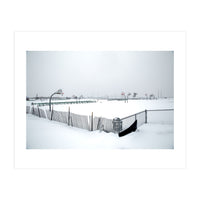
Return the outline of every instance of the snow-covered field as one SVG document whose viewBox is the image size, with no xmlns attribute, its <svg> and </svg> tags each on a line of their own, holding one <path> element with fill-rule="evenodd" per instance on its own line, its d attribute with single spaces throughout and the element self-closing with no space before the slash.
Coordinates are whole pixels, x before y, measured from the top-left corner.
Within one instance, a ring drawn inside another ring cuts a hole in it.
<svg viewBox="0 0 200 200">
<path fill-rule="evenodd" d="M 174 103 L 173 99 L 159 99 L 157 100 L 129 100 L 127 104 L 123 101 L 114 101 L 100 100 L 96 102 L 98 103 L 78 104 L 69 104 L 53 105 L 53 109 L 57 111 L 65 111 L 67 112 L 70 106 L 70 111 L 77 114 L 85 115 L 89 115 L 93 112 L 94 116 L 100 116 L 112 119 L 116 117 L 118 117 L 122 118 L 145 110 L 146 109 L 173 109 Z M 43 107 L 45 109 L 49 109 L 48 105 Z M 36 102 L 40 102 L 42 101 L 38 101 Z M 30 102 L 28 102 L 29 104 L 30 106 Z"/>
<path fill-rule="evenodd" d="M 113 133 L 108 133 L 97 131 L 93 131 L 93 132 L 68 126 L 59 122 L 51 121 L 28 114 L 27 115 L 27 149 L 60 149 L 64 148 L 69 149 L 69 148 L 76 149 L 92 149 L 96 148 L 105 149 L 135 149 L 174 149 L 174 136 L 173 117 L 169 123 L 165 123 L 159 122 L 159 118 L 163 118 L 162 114 L 157 114 L 157 121 L 140 126 L 137 131 L 123 137 L 118 137 L 118 135 Z M 95 116 L 100 116 L 109 118 L 120 117 L 120 118 L 128 116 L 146 109 L 169 109 L 173 108 L 173 99 L 162 99 L 160 100 L 131 100 L 127 103 L 120 101 L 105 101 L 101 100 L 96 103 L 84 104 L 74 104 L 54 105 L 54 110 L 61 111 L 68 111 L 68 107 L 70 106 L 71 112 L 78 114 L 90 115 L 92 111 Z"/>
<path fill-rule="evenodd" d="M 40 118 L 29 114 L 27 116 L 27 149 L 48 149 L 77 148 L 90 149 L 94 148 L 111 149 L 119 148 L 120 149 L 128 149 L 132 148 L 147 149 L 169 149 L 173 148 L 173 126 L 168 124 L 144 124 L 143 126 L 139 127 L 137 131 L 123 137 L 118 137 L 118 134 L 101 132 L 99 131 L 93 131 L 93 132 L 73 127 L 69 127 L 65 124 Z"/>
</svg>

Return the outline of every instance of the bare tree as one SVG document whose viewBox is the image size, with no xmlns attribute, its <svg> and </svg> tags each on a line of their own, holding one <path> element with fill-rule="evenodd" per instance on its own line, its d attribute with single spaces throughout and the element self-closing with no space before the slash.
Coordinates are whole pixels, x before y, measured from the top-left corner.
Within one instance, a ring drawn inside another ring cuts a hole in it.
<svg viewBox="0 0 200 200">
<path fill-rule="evenodd" d="M 149 98 L 151 99 L 155 99 L 155 95 L 154 94 L 150 94 Z"/>
<path fill-rule="evenodd" d="M 38 100 L 39 98 L 37 93 L 35 99 Z"/>
<path fill-rule="evenodd" d="M 135 97 L 139 94 L 135 92 L 133 94 L 133 98 L 137 98 Z"/>
<path fill-rule="evenodd" d="M 72 96 L 73 99 L 77 99 L 77 96 L 75 95 Z"/>
<path fill-rule="evenodd" d="M 78 97 L 75 95 L 73 95 L 72 98 L 77 100 L 75 101 L 77 102 Z"/>
</svg>

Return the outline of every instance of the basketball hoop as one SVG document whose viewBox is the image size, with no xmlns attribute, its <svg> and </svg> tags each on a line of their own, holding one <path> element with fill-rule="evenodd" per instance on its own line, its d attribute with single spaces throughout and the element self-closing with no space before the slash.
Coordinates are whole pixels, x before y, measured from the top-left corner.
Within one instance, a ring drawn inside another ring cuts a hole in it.
<svg viewBox="0 0 200 200">
<path fill-rule="evenodd" d="M 63 97 L 64 92 L 63 94 L 62 89 L 59 89 L 59 90 L 55 92 L 50 96 L 49 101 L 49 111 L 51 111 L 51 100 L 53 96 L 53 95 L 58 94 L 62 95 Z"/>
</svg>

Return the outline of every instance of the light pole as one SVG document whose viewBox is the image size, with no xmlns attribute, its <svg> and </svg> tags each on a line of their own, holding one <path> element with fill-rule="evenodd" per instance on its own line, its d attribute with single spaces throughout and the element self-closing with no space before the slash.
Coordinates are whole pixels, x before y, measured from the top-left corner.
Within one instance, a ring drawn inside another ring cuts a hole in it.
<svg viewBox="0 0 200 200">
<path fill-rule="evenodd" d="M 128 98 L 131 94 L 132 93 L 128 93 L 127 96 L 127 104 L 128 102 Z"/>
<path fill-rule="evenodd" d="M 62 89 L 59 89 L 59 90 L 55 92 L 50 96 L 49 103 L 49 111 L 51 111 L 51 100 L 53 96 L 53 95 L 58 94 L 64 95 L 63 94 Z"/>
<path fill-rule="evenodd" d="M 124 96 L 125 100 L 125 104 L 126 102 L 126 96 L 124 92 L 122 92 L 121 95 Z"/>
</svg>

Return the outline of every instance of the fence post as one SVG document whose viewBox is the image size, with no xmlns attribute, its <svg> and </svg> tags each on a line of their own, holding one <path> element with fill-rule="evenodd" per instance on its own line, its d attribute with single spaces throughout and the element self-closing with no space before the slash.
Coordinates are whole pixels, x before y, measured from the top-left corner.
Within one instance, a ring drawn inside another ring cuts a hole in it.
<svg viewBox="0 0 200 200">
<path fill-rule="evenodd" d="M 91 118 L 91 131 L 93 131 L 93 113 L 92 111 Z"/>
<path fill-rule="evenodd" d="M 72 117 L 70 117 L 71 123 L 72 128 L 73 126 L 73 124 Z"/>
<path fill-rule="evenodd" d="M 40 119 L 40 114 L 39 105 L 38 107 L 38 115 Z"/>
<path fill-rule="evenodd" d="M 34 110 L 35 112 L 34 107 L 34 106 L 33 104 L 32 111 L 33 116 L 35 114 Z"/>
<path fill-rule="evenodd" d="M 44 117 L 48 119 L 48 117 L 46 109 L 44 109 L 44 114 L 46 116 Z"/>
<path fill-rule="evenodd" d="M 70 126 L 70 105 L 68 108 L 68 126 Z"/>
<path fill-rule="evenodd" d="M 147 123 L 147 110 L 145 110 L 145 123 Z"/>
<path fill-rule="evenodd" d="M 53 113 L 53 107 L 52 105 L 51 115 L 51 119 L 52 121 Z"/>
</svg>

